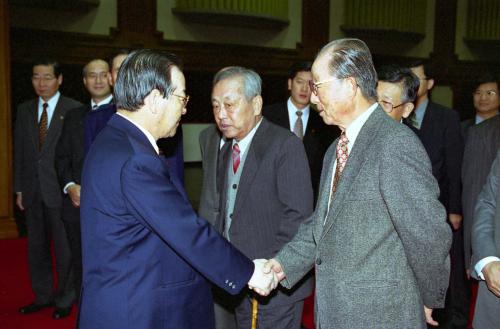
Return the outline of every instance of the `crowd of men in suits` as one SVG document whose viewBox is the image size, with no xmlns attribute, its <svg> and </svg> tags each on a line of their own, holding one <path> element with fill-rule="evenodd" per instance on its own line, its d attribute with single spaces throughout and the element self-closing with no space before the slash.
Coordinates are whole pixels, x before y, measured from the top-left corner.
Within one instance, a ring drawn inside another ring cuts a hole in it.
<svg viewBox="0 0 500 329">
<path fill-rule="evenodd" d="M 468 321 L 471 276 L 480 281 L 474 326 L 478 328 L 498 328 L 498 318 L 491 315 L 500 309 L 500 219 L 496 206 L 498 198 L 500 131 L 498 78 L 486 75 L 478 83 L 473 93 L 476 118 L 461 124 L 457 113 L 431 101 L 428 96 L 435 83 L 431 68 L 423 62 L 374 68 L 369 48 L 359 39 L 340 39 L 325 45 L 313 62 L 296 62 L 290 69 L 287 84 L 291 96 L 282 103 L 264 106 L 260 76 L 252 69 L 236 66 L 222 68 L 213 78 L 211 101 L 215 124 L 199 134 L 204 177 L 197 217 L 183 188 L 182 131 L 177 128 L 188 103 L 182 67 L 176 57 L 151 50 L 117 53 L 109 63 L 95 58 L 83 68 L 83 82 L 91 98 L 87 106 L 58 93 L 63 78 L 57 62 L 51 60 L 34 63 L 32 81 L 38 98 L 19 105 L 15 129 L 15 187 L 18 207 L 25 211 L 28 231 L 28 260 L 35 301 L 18 309 L 25 315 L 55 305 L 53 319 L 67 317 L 75 300 L 80 302 L 79 328 L 251 328 L 300 328 L 304 301 L 315 289 L 315 319 L 317 328 L 423 328 L 443 322 L 450 328 L 466 328 Z M 50 240 L 54 241 L 58 282 L 56 291 L 53 286 Z"/>
</svg>

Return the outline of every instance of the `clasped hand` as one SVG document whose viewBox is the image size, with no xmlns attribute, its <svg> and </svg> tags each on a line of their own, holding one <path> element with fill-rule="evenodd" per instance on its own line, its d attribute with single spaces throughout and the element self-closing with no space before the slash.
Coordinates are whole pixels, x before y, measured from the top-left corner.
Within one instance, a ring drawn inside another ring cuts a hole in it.
<svg viewBox="0 0 500 329">
<path fill-rule="evenodd" d="M 269 295 L 270 292 L 276 288 L 279 283 L 285 276 L 282 270 L 281 266 L 277 261 L 273 259 L 269 260 L 263 259 L 257 259 L 253 261 L 255 265 L 254 272 L 248 284 L 249 288 L 253 290 L 260 295 L 265 296 Z"/>
</svg>

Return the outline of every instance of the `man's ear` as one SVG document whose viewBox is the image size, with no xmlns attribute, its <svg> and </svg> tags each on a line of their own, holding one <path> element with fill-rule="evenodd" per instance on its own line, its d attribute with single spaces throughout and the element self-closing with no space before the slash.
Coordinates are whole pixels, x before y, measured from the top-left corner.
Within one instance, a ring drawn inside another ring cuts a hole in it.
<svg viewBox="0 0 500 329">
<path fill-rule="evenodd" d="M 252 99 L 252 103 L 253 111 L 255 116 L 260 115 L 262 111 L 263 101 L 262 97 L 259 94 Z"/>
<path fill-rule="evenodd" d="M 356 95 L 356 91 L 358 86 L 356 81 L 353 77 L 349 77 L 345 79 L 348 84 L 349 84 L 351 92 L 352 91 L 352 96 Z"/>
<path fill-rule="evenodd" d="M 435 80 L 433 79 L 428 79 L 427 82 L 427 90 L 431 90 L 433 87 L 435 83 Z"/>
<path fill-rule="evenodd" d="M 160 92 L 156 89 L 153 89 L 144 99 L 144 104 L 149 111 L 154 114 L 156 114 L 158 106 L 157 105 L 159 101 L 161 96 Z"/>
<path fill-rule="evenodd" d="M 405 103 L 407 104 L 403 105 L 403 109 L 402 116 L 403 118 L 407 118 L 411 113 L 414 109 L 414 104 L 412 103 Z"/>
<path fill-rule="evenodd" d="M 57 81 L 58 79 L 58 84 L 60 87 L 63 81 L 63 77 L 62 73 L 58 76 Z"/>
<path fill-rule="evenodd" d="M 290 91 L 292 87 L 292 79 L 289 78 L 287 83 L 288 87 L 289 92 Z"/>
</svg>

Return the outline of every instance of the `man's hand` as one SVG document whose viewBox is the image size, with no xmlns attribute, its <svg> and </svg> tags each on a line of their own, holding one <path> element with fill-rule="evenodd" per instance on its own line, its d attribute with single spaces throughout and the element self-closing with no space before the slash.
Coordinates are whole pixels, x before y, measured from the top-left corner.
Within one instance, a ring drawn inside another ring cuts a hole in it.
<svg viewBox="0 0 500 329">
<path fill-rule="evenodd" d="M 24 210 L 22 199 L 22 192 L 16 192 L 16 204 L 21 211 L 25 211 Z"/>
<path fill-rule="evenodd" d="M 76 208 L 80 207 L 80 197 L 81 185 L 75 184 L 71 184 L 67 189 L 68 196 L 69 196 L 72 202 L 73 206 L 78 207 Z"/>
<path fill-rule="evenodd" d="M 249 288 L 253 290 L 259 294 L 263 296 L 267 296 L 277 286 L 279 281 L 277 277 L 274 272 L 270 273 L 266 273 L 263 271 L 264 265 L 267 260 L 263 259 L 257 259 L 253 261 L 255 265 L 254 272 L 249 282 L 248 281 Z"/>
<path fill-rule="evenodd" d="M 424 311 L 427 324 L 434 326 L 438 326 L 439 324 L 438 322 L 434 320 L 432 316 L 433 310 L 434 309 L 428 308 L 425 305 L 424 307 Z"/>
<path fill-rule="evenodd" d="M 271 271 L 274 272 L 277 277 L 278 281 L 280 281 L 284 279 L 286 275 L 285 274 L 280 263 L 275 259 L 269 259 L 265 264 L 263 269 L 264 273 L 270 273 Z"/>
<path fill-rule="evenodd" d="M 453 229 L 454 230 L 459 230 L 462 224 L 462 216 L 458 214 L 449 214 L 448 217 L 448 219 Z"/>
<path fill-rule="evenodd" d="M 485 265 L 481 272 L 484 276 L 487 285 L 489 290 L 498 297 L 500 297 L 500 261 L 494 261 Z"/>
</svg>

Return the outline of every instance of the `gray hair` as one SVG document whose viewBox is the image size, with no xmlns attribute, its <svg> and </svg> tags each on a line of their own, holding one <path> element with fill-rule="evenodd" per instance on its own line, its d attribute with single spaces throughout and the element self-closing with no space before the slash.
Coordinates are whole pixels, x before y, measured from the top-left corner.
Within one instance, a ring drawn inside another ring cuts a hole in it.
<svg viewBox="0 0 500 329">
<path fill-rule="evenodd" d="M 241 77 L 243 81 L 243 92 L 247 101 L 249 101 L 255 97 L 261 95 L 262 81 L 259 75 L 255 71 L 243 67 L 235 66 L 231 66 L 222 69 L 216 73 L 213 79 L 213 87 L 219 82 L 226 79 L 238 77 Z"/>
<path fill-rule="evenodd" d="M 362 40 L 350 38 L 346 38 L 333 41 L 329 43 L 320 50 L 318 56 L 325 55 L 329 56 L 329 67 L 330 72 L 335 78 L 342 79 L 350 77 L 354 78 L 364 97 L 373 101 L 377 101 L 377 94 L 376 90 L 377 80 L 377 74 L 374 67 L 372 57 L 368 47 Z"/>
</svg>

